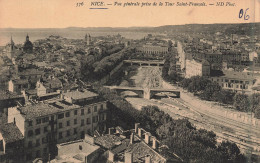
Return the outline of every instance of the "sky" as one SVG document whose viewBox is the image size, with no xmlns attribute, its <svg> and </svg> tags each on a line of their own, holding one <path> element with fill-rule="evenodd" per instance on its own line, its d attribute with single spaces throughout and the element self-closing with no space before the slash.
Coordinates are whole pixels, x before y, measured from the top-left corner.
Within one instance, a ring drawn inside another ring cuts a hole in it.
<svg viewBox="0 0 260 163">
<path fill-rule="evenodd" d="M 166 6 L 165 7 L 165 2 L 171 2 L 176 4 L 178 2 L 193 2 L 200 3 L 205 1 L 199 0 L 102 0 L 106 6 L 100 6 L 100 7 L 109 9 L 89 9 L 97 6 L 91 6 L 91 2 L 99 1 L 101 0 L 0 0 L 0 28 L 55 28 L 78 27 L 131 27 L 136 26 L 140 27 L 147 26 L 177 25 L 182 24 L 195 24 L 232 23 L 241 23 L 260 22 L 260 0 L 235 0 L 221 1 L 226 5 L 227 2 L 235 3 L 235 6 L 216 6 L 217 0 L 205 0 L 207 7 L 171 6 Z M 146 2 L 157 3 L 162 2 L 164 6 L 136 7 L 130 7 L 114 6 L 115 2 L 122 3 L 123 6 L 125 2 Z M 239 13 L 242 8 L 243 10 L 243 16 L 239 19 Z M 244 19 L 246 8 L 247 10 L 246 15 L 249 15 L 249 20 Z M 84 5 L 80 7 L 76 7 L 77 3 L 81 3 L 82 1 Z M 216 5 L 208 5 L 213 2 Z"/>
</svg>

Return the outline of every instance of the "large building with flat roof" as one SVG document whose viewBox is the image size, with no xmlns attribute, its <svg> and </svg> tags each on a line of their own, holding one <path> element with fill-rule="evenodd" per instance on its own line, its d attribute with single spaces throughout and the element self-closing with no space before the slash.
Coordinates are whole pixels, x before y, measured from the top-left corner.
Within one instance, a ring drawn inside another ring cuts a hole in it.
<svg viewBox="0 0 260 163">
<path fill-rule="evenodd" d="M 96 130 L 102 131 L 107 129 L 105 121 L 107 117 L 106 109 L 107 111 L 107 102 L 96 94 L 89 91 L 79 92 L 81 91 L 75 91 L 63 93 L 60 99 L 49 100 L 37 103 L 15 108 L 8 110 L 8 123 L 15 123 L 17 127 L 23 136 L 23 146 L 25 151 L 23 160 L 29 162 L 36 158 L 42 158 L 46 161 L 49 157 L 49 153 L 53 158 L 56 154 L 56 144 L 72 141 L 84 138 L 85 134 L 93 135 Z"/>
<path fill-rule="evenodd" d="M 151 54 L 164 54 L 169 52 L 169 50 L 168 46 L 152 45 L 144 45 L 139 47 L 138 47 L 135 49 L 139 52 L 141 52 Z"/>
<path fill-rule="evenodd" d="M 252 88 L 254 85 L 256 81 L 252 73 L 246 72 L 225 71 L 224 72 L 223 70 L 223 75 L 210 77 L 212 78 L 210 79 L 214 82 L 218 83 L 222 88 L 222 89 L 231 90 L 236 92 L 240 92 L 251 93 L 253 92 Z"/>
</svg>

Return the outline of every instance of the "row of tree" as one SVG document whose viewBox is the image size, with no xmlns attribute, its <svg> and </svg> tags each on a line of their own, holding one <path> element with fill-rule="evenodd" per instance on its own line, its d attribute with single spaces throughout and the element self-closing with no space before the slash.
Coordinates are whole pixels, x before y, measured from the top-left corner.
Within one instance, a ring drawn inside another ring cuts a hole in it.
<svg viewBox="0 0 260 163">
<path fill-rule="evenodd" d="M 123 48 L 123 45 L 112 45 L 108 44 L 107 46 L 106 44 L 101 47 L 102 51 L 102 53 L 91 52 L 90 54 L 86 56 L 84 55 L 80 58 L 81 64 L 81 70 L 80 68 L 81 77 L 84 81 L 88 82 L 92 82 L 97 80 L 101 78 L 104 74 L 99 74 L 99 72 L 97 70 L 100 68 L 96 67 L 99 61 L 103 60 L 102 59 L 107 57 L 111 55 L 115 55 L 115 54 L 119 55 Z M 116 56 L 111 57 L 113 58 L 116 58 Z M 95 68 L 96 70 L 97 73 L 95 73 Z M 117 59 L 113 59 L 115 60 Z"/>
</svg>

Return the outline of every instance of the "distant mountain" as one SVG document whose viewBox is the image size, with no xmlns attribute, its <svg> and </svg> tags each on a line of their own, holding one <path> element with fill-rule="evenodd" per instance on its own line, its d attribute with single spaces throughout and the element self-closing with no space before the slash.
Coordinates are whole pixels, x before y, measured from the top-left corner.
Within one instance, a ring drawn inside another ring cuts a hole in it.
<svg viewBox="0 0 260 163">
<path fill-rule="evenodd" d="M 175 25 L 168 25 L 156 27 L 78 27 L 56 28 L 40 28 L 30 29 L 22 28 L 24 29 L 18 28 L 10 28 L 0 29 L 0 31 L 6 30 L 11 31 L 19 30 L 30 31 L 39 31 L 37 30 L 46 31 L 53 31 L 57 30 L 72 31 L 91 31 L 112 32 L 149 32 L 153 33 L 157 32 L 162 33 L 205 33 L 212 34 L 218 32 L 220 32 L 228 34 L 233 33 L 233 34 L 248 35 L 260 35 L 260 23 L 245 23 L 243 24 L 197 24 Z"/>
<path fill-rule="evenodd" d="M 155 33 L 153 32 L 167 33 L 177 33 L 175 32 L 182 33 L 207 33 L 212 34 L 218 32 L 220 32 L 228 34 L 233 33 L 233 34 L 248 35 L 260 35 L 260 23 L 246 23 L 242 24 L 196 24 L 176 25 L 168 25 L 156 27 L 122 27 L 118 28 L 106 27 L 89 27 L 85 28 L 73 27 L 66 28 L 66 29 L 73 30 L 77 30 L 98 31 L 105 31 L 110 32 L 108 31 L 117 32 L 127 32 L 125 31 L 134 32 L 148 32 Z"/>
</svg>

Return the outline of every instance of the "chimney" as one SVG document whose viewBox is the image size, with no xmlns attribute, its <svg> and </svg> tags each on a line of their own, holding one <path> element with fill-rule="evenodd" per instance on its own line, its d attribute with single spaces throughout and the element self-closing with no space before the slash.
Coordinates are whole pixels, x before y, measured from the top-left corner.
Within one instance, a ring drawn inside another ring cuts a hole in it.
<svg viewBox="0 0 260 163">
<path fill-rule="evenodd" d="M 140 123 L 135 123 L 135 133 L 139 132 L 138 131 L 139 126 L 140 128 Z"/>
<path fill-rule="evenodd" d="M 125 152 L 125 163 L 133 163 L 133 158 L 132 153 L 128 152 Z"/>
<path fill-rule="evenodd" d="M 151 133 L 147 132 L 145 134 L 145 143 L 149 144 L 150 140 L 150 134 Z"/>
<path fill-rule="evenodd" d="M 147 155 L 145 158 L 145 163 L 151 163 L 151 159 L 150 155 Z"/>
<path fill-rule="evenodd" d="M 153 142 L 152 147 L 153 149 L 157 149 L 158 144 L 156 143 L 158 143 L 156 138 L 154 136 L 153 138 Z"/>
<path fill-rule="evenodd" d="M 109 128 L 109 133 L 107 134 L 111 135 L 114 134 L 114 128 Z"/>
<path fill-rule="evenodd" d="M 130 144 L 133 144 L 134 142 L 134 133 L 131 133 L 130 140 Z"/>
<path fill-rule="evenodd" d="M 142 128 L 138 128 L 138 135 L 141 139 L 142 137 Z"/>
<path fill-rule="evenodd" d="M 13 121 L 14 125 L 16 125 L 16 122 L 15 117 Z"/>
</svg>

